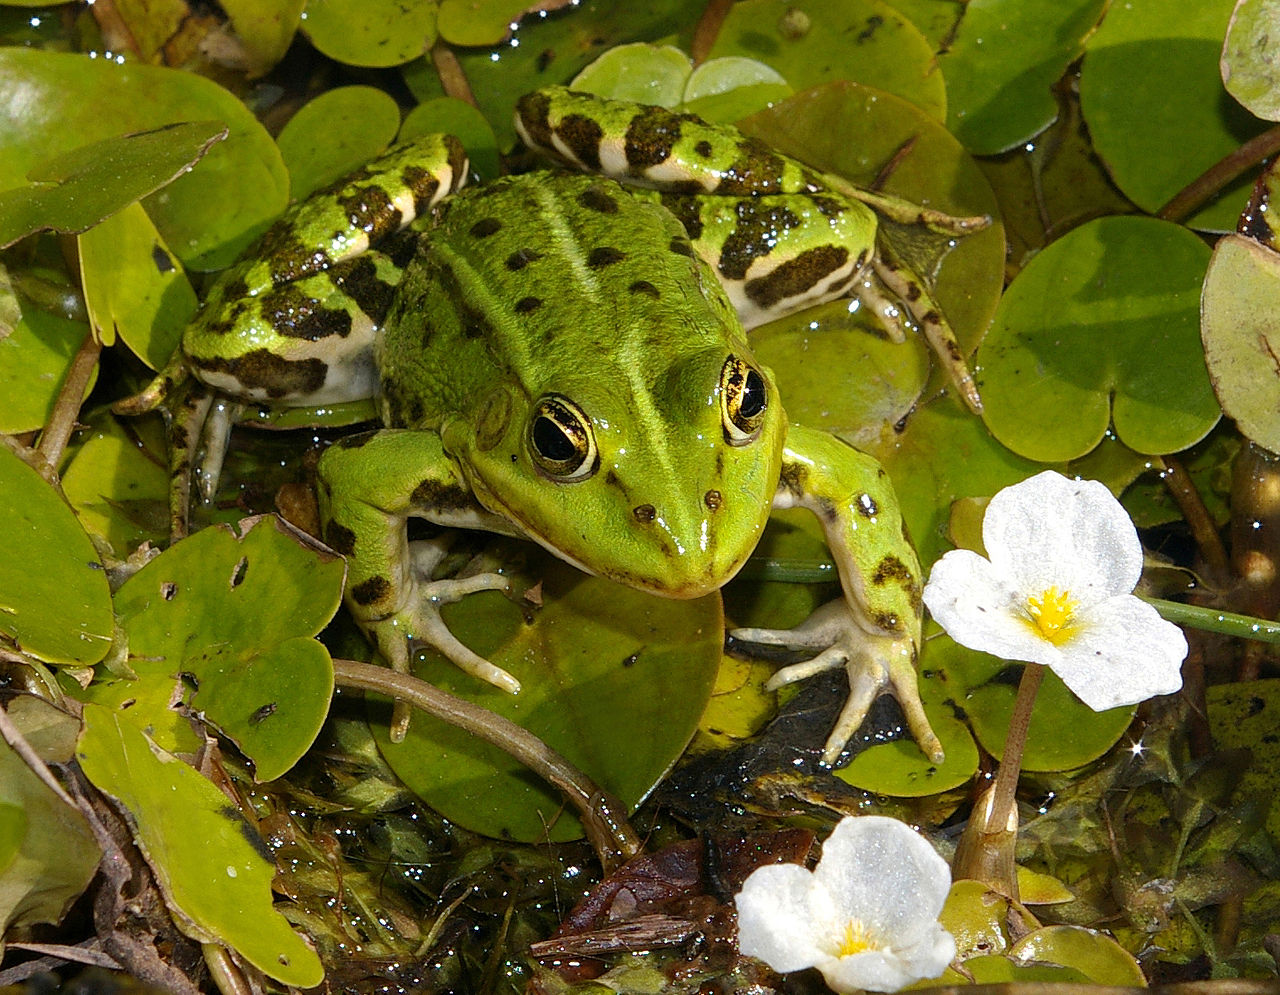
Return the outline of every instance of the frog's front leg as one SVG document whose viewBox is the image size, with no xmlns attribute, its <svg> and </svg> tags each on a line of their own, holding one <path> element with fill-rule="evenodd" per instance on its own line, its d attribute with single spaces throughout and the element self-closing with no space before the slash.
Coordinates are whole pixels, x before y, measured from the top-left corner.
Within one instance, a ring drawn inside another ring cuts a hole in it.
<svg viewBox="0 0 1280 995">
<path fill-rule="evenodd" d="M 443 654 L 467 673 L 514 694 L 521 684 L 509 673 L 473 652 L 450 633 L 440 614 L 440 606 L 481 590 L 509 590 L 509 580 L 497 573 L 484 573 L 460 579 L 432 579 L 431 573 L 443 555 L 439 546 L 408 543 L 407 518 L 422 517 L 438 524 L 512 533 L 510 526 L 480 506 L 437 435 L 429 432 L 388 429 L 342 439 L 325 453 L 318 466 L 323 539 L 349 562 L 344 596 L 350 612 L 395 671 L 409 673 L 412 645 L 425 643 Z M 393 717 L 392 738 L 402 738 L 407 724 L 408 709 L 398 708 Z"/>
<path fill-rule="evenodd" d="M 897 501 L 885 472 L 875 460 L 825 433 L 792 425 L 788 429 L 780 482 L 774 508 L 803 507 L 813 512 L 821 523 L 840 576 L 844 597 L 817 610 L 807 621 L 793 630 L 739 629 L 731 633 L 737 642 L 773 645 L 816 653 L 810 660 L 783 668 L 769 682 L 770 689 L 843 665 L 849 673 L 849 696 L 824 749 L 823 761 L 831 765 L 864 720 L 873 700 L 882 692 L 892 693 L 901 704 L 909 729 L 924 753 L 937 763 L 943 759 L 943 749 L 924 712 L 918 689 L 916 666 L 921 626 L 921 577 L 918 559 L 906 535 Z"/>
</svg>

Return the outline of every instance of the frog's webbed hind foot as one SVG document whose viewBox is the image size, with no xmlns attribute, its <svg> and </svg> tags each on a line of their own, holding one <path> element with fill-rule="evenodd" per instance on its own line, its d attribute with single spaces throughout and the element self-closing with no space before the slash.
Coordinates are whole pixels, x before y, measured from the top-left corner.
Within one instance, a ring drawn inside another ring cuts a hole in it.
<svg viewBox="0 0 1280 995">
<path fill-rule="evenodd" d="M 819 608 L 803 624 L 791 629 L 743 628 L 731 631 L 736 653 L 751 654 L 753 646 L 815 653 L 810 659 L 784 667 L 775 673 L 766 686 L 769 691 L 842 666 L 848 673 L 850 690 L 839 717 L 823 748 L 822 763 L 833 766 L 846 744 L 863 723 L 874 700 L 882 693 L 891 693 L 900 704 L 910 732 L 923 752 L 936 764 L 945 758 L 941 744 L 931 727 L 919 695 L 912 642 L 908 637 L 869 633 L 858 625 L 846 603 L 840 598 Z"/>
<path fill-rule="evenodd" d="M 975 233 L 990 226 L 992 219 L 989 215 L 965 216 L 954 216 L 907 200 L 857 186 L 834 174 L 825 174 L 822 179 L 830 188 L 865 204 L 882 216 L 903 225 L 919 225 L 938 234 L 961 236 Z"/>
<path fill-rule="evenodd" d="M 518 693 L 522 685 L 510 673 L 475 653 L 454 636 L 441 616 L 441 606 L 459 601 L 468 595 L 486 590 L 510 591 L 510 579 L 498 573 L 480 573 L 460 578 L 428 579 L 447 553 L 449 543 L 443 538 L 417 541 L 410 544 L 413 578 L 406 607 L 390 617 L 361 623 L 394 671 L 409 674 L 414 648 L 426 645 L 444 656 L 466 673 L 512 694 Z M 398 701 L 394 704 L 389 735 L 393 742 L 401 742 L 407 733 L 412 709 L 406 702 Z"/>
</svg>

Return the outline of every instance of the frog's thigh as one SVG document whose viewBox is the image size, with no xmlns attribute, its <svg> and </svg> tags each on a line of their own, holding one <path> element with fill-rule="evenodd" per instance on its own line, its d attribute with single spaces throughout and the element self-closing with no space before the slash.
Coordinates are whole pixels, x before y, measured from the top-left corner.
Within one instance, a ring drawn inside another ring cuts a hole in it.
<svg viewBox="0 0 1280 995">
<path fill-rule="evenodd" d="M 858 624 L 869 633 L 918 639 L 922 587 L 918 559 L 910 542 L 888 476 L 876 460 L 825 433 L 792 425 L 788 431 L 779 490 L 775 498 L 775 507 L 806 507 L 819 518 L 839 573 L 845 598 Z"/>
<path fill-rule="evenodd" d="M 407 533 L 407 518 L 421 517 L 444 524 L 464 524 L 488 528 L 493 517 L 478 505 L 453 461 L 445 454 L 439 437 L 431 433 L 396 429 L 386 429 L 342 440 L 327 450 L 319 464 L 320 500 L 325 542 L 348 559 L 347 600 L 357 618 L 366 622 L 385 618 L 409 607 L 415 591 Z"/>
</svg>

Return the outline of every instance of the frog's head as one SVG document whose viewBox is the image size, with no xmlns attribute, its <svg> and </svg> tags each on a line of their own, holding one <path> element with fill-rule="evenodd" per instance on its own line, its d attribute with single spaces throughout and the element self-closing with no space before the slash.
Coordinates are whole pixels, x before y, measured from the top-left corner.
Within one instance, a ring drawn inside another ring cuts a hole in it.
<svg viewBox="0 0 1280 995">
<path fill-rule="evenodd" d="M 466 428 L 454 424 L 445 429 L 446 444 L 468 471 L 474 492 L 483 504 L 512 521 L 548 549 L 586 571 L 662 596 L 692 599 L 717 589 L 741 567 L 756 545 L 767 520 L 779 475 L 786 419 L 770 372 L 755 362 L 740 341 L 730 346 L 702 347 L 678 356 L 654 372 L 595 361 L 527 395 L 513 386 L 497 385 Z"/>
</svg>

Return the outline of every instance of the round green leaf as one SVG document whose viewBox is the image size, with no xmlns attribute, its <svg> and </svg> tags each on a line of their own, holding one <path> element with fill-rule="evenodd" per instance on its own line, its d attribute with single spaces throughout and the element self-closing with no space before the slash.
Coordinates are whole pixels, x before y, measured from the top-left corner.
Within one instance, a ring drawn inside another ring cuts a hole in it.
<svg viewBox="0 0 1280 995">
<path fill-rule="evenodd" d="M 947 122 L 950 129 L 973 154 L 989 155 L 1012 149 L 1045 129 L 1057 116 L 1059 106 L 1050 89 L 1083 49 L 1083 41 L 1107 3 L 1103 0 L 972 0 L 966 4 L 955 36 L 938 60 L 947 84 Z"/>
<path fill-rule="evenodd" d="M 757 359 L 772 369 L 778 381 L 789 421 L 835 433 L 852 444 L 863 448 L 878 439 L 886 425 L 895 424 L 913 408 L 928 381 L 930 362 L 926 347 L 918 339 L 896 344 L 884 337 L 865 314 L 850 315 L 846 304 L 841 309 L 810 310 L 773 322 L 752 333 L 752 346 Z"/>
<path fill-rule="evenodd" d="M 224 267 L 281 212 L 287 200 L 287 178 L 274 142 L 242 102 L 227 90 L 198 75 L 166 68 L 20 48 L 0 49 L 0 148 L 0 191 L 23 184 L 30 169 L 60 152 L 97 140 L 193 120 L 219 120 L 228 127 L 229 138 L 212 149 L 197 167 L 143 202 L 164 238 L 189 268 L 216 269 Z"/>
<path fill-rule="evenodd" d="M 1073 695 L 1052 671 L 1045 673 L 1032 713 L 1022 767 L 1028 771 L 1056 771 L 1072 769 L 1092 761 L 1112 747 L 1126 731 L 1137 707 L 1129 705 L 1096 713 Z M 971 728 L 986 751 L 999 759 L 1003 752 L 1022 667 L 957 645 L 941 633 L 930 644 L 932 665 L 943 667 L 953 700 L 962 703 Z"/>
<path fill-rule="evenodd" d="M 50 664 L 87 666 L 102 660 L 111 645 L 114 627 L 111 598 L 106 576 L 94 547 L 70 508 L 41 477 L 6 446 L 0 446 L 0 494 L 4 495 L 8 519 L 6 556 L 0 557 L 0 636 L 23 651 Z"/>
<path fill-rule="evenodd" d="M 1228 28 L 1221 56 L 1220 71 L 1227 90 L 1250 111 L 1267 120 L 1280 120 L 1280 9 L 1270 0 L 1237 0 Z"/>
<path fill-rule="evenodd" d="M 0 266 L 0 328 L 10 328 L 9 334 L 0 338 L 0 432 L 16 434 L 40 428 L 48 421 L 72 360 L 89 333 L 89 326 L 83 322 L 70 320 L 40 309 L 10 290 L 8 275 Z M 96 380 L 96 370 L 88 386 Z"/>
<path fill-rule="evenodd" d="M 634 43 L 610 48 L 580 72 L 570 83 L 572 89 L 612 98 L 671 108 L 682 102 L 692 69 L 690 57 L 675 46 Z"/>
<path fill-rule="evenodd" d="M 167 467 L 167 438 L 161 419 L 156 417 L 131 420 L 126 427 L 113 417 L 95 425 L 95 429 L 80 445 L 62 477 L 63 490 L 86 530 L 105 538 L 117 554 L 123 557 L 147 540 L 159 547 L 169 539 L 168 497 L 170 477 Z"/>
<path fill-rule="evenodd" d="M 1045 462 L 1077 458 L 1096 447 L 1112 422 L 1121 441 L 1140 453 L 1161 454 L 1182 450 L 1203 438 L 1216 423 L 1220 412 L 1206 373 L 1198 330 L 1200 285 L 1210 253 L 1198 237 L 1180 226 L 1142 217 L 1109 217 L 1080 226 L 1033 258 L 1008 288 L 977 357 L 988 428 L 1003 443 L 1017 453 Z"/>
<path fill-rule="evenodd" d="M 401 65 L 423 55 L 435 41 L 437 8 L 435 0 L 308 0 L 301 27 L 318 51 L 340 62 L 355 66 L 386 67 Z"/>
<path fill-rule="evenodd" d="M 160 369 L 179 346 L 182 331 L 197 308 L 196 294 L 179 263 L 140 204 L 135 202 L 78 237 L 82 286 L 92 323 L 104 343 L 109 344 L 117 333 L 130 349 L 153 369 Z"/>
<path fill-rule="evenodd" d="M 185 763 L 161 749 L 119 713 L 90 703 L 84 710 L 85 728 L 78 754 L 82 770 L 91 781 L 128 811 L 135 837 L 180 928 L 195 940 L 227 944 L 265 974 L 287 985 L 309 988 L 321 983 L 324 969 L 314 951 L 273 907 L 271 886 L 276 866 L 262 855 L 263 844 L 222 792 Z"/>
<path fill-rule="evenodd" d="M 291 198 L 296 201 L 352 172 L 378 155 L 392 143 L 400 126 L 400 113 L 396 102 L 384 91 L 368 86 L 346 86 L 327 91 L 304 105 L 281 130 L 277 143 L 290 176 Z"/>
<path fill-rule="evenodd" d="M 179 675 L 188 675 L 197 688 L 189 702 L 254 761 L 257 779 L 268 781 L 287 771 L 312 743 L 327 713 L 333 686 L 332 663 L 326 650 L 313 638 L 336 612 L 345 571 L 344 562 L 272 516 L 241 523 L 248 530 L 239 537 L 226 527 L 209 527 L 177 543 L 130 578 L 117 593 L 117 612 L 129 638 L 129 664 L 143 683 L 172 688 Z M 146 714 L 136 705 L 126 712 L 128 720 L 144 728 L 164 726 L 168 716 Z M 118 682 L 116 689 L 132 687 L 132 682 Z"/>
<path fill-rule="evenodd" d="M 1218 241 L 1204 279 L 1201 307 L 1201 332 L 1210 379 L 1223 411 L 1233 419 L 1243 434 L 1270 452 L 1280 452 L 1280 255 L 1250 239 L 1232 234 Z"/>
<path fill-rule="evenodd" d="M 1219 69 L 1219 54 L 1234 0 L 1201 0 L 1190 5 L 1182 0 L 1130 0 L 1111 4 L 1099 30 L 1087 41 L 1080 85 L 1082 110 L 1096 149 L 1122 191 L 1146 212 L 1153 213 L 1205 170 L 1262 130 L 1264 124 L 1224 96 Z M 1231 231 L 1246 200 L 1250 178 L 1244 177 L 1190 220 L 1195 228 Z"/>
<path fill-rule="evenodd" d="M 686 84 L 682 105 L 685 110 L 713 122 L 731 123 L 758 112 L 792 95 L 793 89 L 778 72 L 764 63 L 744 57 L 722 57 L 704 62 L 695 68 Z"/>
<path fill-rule="evenodd" d="M 912 23 L 887 4 L 876 0 L 813 0 L 799 9 L 787 0 L 743 0 L 731 7 L 708 57 L 745 56 L 771 65 L 797 90 L 837 80 L 850 80 L 889 92 L 915 105 L 937 122 L 946 116 L 946 93 L 941 75 L 937 72 L 933 47 Z"/>
<path fill-rule="evenodd" d="M 248 72 L 251 77 L 262 76 L 284 56 L 298 28 L 307 0 L 219 0 L 220 7 L 225 12 L 248 59 Z"/>
<path fill-rule="evenodd" d="M 519 695 L 510 695 L 463 673 L 457 666 L 436 655 L 416 663 L 415 674 L 432 684 L 495 711 L 531 731 L 628 806 L 635 807 L 674 763 L 692 737 L 712 690 L 721 656 L 723 618 L 718 595 L 690 601 L 660 599 L 583 574 L 547 554 L 531 552 L 525 580 L 541 579 L 542 607 L 532 612 L 494 592 L 471 595 L 443 612 L 451 631 L 476 652 L 512 673 L 523 684 Z M 504 753 L 469 734 L 418 712 L 413 717 L 406 740 L 396 745 L 388 741 L 385 702 L 370 704 L 378 744 L 395 772 L 417 795 L 450 820 L 484 835 L 524 841 L 575 839 L 583 832 L 558 795 Z"/>
<path fill-rule="evenodd" d="M 1011 960 L 1022 963 L 1040 962 L 1078 969 L 1092 983 L 1098 985 L 1140 988 L 1146 986 L 1146 978 L 1136 959 L 1112 938 L 1093 930 L 1074 925 L 1054 925 L 1035 930 L 1016 942 L 1007 953 Z"/>
<path fill-rule="evenodd" d="M 513 24 L 528 12 L 553 9 L 567 5 L 570 0 L 473 0 L 439 0 L 438 28 L 441 38 L 454 45 L 477 47 L 497 45 L 511 34 Z"/>
</svg>

